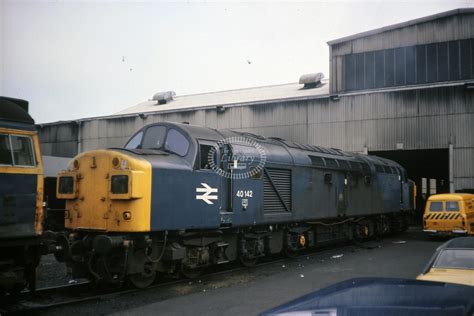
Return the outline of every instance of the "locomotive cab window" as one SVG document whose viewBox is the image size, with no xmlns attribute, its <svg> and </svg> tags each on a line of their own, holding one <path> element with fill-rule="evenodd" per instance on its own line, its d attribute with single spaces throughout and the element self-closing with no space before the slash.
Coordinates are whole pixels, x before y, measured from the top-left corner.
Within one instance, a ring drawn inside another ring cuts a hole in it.
<svg viewBox="0 0 474 316">
<path fill-rule="evenodd" d="M 215 159 L 215 156 L 217 152 L 212 145 L 205 145 L 201 144 L 200 147 L 200 169 L 211 169 L 211 162 L 213 158 L 209 155 L 213 155 Z"/>
<path fill-rule="evenodd" d="M 162 149 L 164 142 L 166 134 L 166 127 L 164 126 L 152 126 L 146 129 L 142 144 L 142 148 L 147 149 Z"/>
<path fill-rule="evenodd" d="M 167 134 L 166 141 L 164 146 L 166 150 L 170 151 L 179 155 L 180 156 L 184 156 L 187 154 L 189 146 L 189 142 L 183 134 L 178 131 L 174 129 L 170 129 Z"/>
<path fill-rule="evenodd" d="M 9 137 L 8 135 L 2 135 L 4 134 L 0 135 L 0 164 L 5 165 L 12 165 L 13 163 L 13 159 L 10 146 L 10 142 Z"/>
<path fill-rule="evenodd" d="M 14 163 L 14 165 L 19 166 L 35 166 L 35 161 L 33 151 L 32 141 L 30 137 L 21 136 L 17 136 L 11 135 L 10 137 Z"/>
<path fill-rule="evenodd" d="M 35 167 L 35 159 L 32 140 L 30 136 L 10 135 L 2 134 L 0 137 L 0 164 L 6 165 L 10 165 L 26 167 Z"/>
<path fill-rule="evenodd" d="M 143 137 L 143 133 L 141 130 L 140 132 L 136 134 L 133 138 L 129 140 L 127 144 L 125 146 L 126 149 L 135 149 L 140 148 L 140 145 Z"/>
</svg>

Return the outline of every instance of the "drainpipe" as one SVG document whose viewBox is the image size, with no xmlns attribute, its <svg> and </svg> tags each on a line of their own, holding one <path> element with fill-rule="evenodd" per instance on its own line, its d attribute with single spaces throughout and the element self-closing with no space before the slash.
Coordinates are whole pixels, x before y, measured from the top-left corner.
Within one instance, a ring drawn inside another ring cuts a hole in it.
<svg viewBox="0 0 474 316">
<path fill-rule="evenodd" d="M 449 191 L 450 193 L 454 193 L 454 178 L 453 171 L 454 167 L 453 158 L 453 145 L 451 141 L 449 144 Z"/>
<path fill-rule="evenodd" d="M 78 130 L 77 143 L 77 154 L 80 154 L 82 151 L 82 122 L 80 121 L 76 121 L 77 126 Z"/>
</svg>

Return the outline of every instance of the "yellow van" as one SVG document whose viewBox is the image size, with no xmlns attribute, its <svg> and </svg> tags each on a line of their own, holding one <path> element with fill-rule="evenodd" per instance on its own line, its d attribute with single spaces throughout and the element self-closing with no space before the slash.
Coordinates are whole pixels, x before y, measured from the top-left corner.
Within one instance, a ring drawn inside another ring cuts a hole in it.
<svg viewBox="0 0 474 316">
<path fill-rule="evenodd" d="M 463 234 L 474 235 L 474 194 L 456 193 L 451 194 L 440 194 L 430 196 L 427 202 L 423 218 L 424 231 L 433 234 L 446 235 Z"/>
</svg>

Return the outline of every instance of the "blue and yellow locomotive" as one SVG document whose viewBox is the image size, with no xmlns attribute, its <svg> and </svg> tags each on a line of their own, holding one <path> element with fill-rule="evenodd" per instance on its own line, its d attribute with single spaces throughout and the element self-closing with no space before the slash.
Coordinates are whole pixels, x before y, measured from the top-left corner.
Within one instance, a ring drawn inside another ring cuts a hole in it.
<svg viewBox="0 0 474 316">
<path fill-rule="evenodd" d="M 32 290 L 35 286 L 36 268 L 39 262 L 41 253 L 41 242 L 38 236 L 42 233 L 43 213 L 43 170 L 38 137 L 34 121 L 28 113 L 28 101 L 4 97 L 0 97 L 0 292 L 21 291 L 27 284 Z"/>
<path fill-rule="evenodd" d="M 345 152 L 337 149 L 295 143 L 278 138 L 267 138 L 249 133 L 164 122 L 146 126 L 135 134 L 124 147 L 90 151 L 80 154 L 71 161 L 67 170 L 58 175 L 57 197 L 66 200 L 65 226 L 68 230 L 69 249 L 63 248 L 63 256 L 75 277 L 87 277 L 112 283 L 128 280 L 137 287 L 145 287 L 152 283 L 157 273 L 180 273 L 185 276 L 194 276 L 208 266 L 239 260 L 245 265 L 252 265 L 263 255 L 282 252 L 292 257 L 303 249 L 330 242 L 366 238 L 406 229 L 408 212 L 414 208 L 413 183 L 408 180 L 404 168 L 392 161 L 377 157 Z"/>
</svg>

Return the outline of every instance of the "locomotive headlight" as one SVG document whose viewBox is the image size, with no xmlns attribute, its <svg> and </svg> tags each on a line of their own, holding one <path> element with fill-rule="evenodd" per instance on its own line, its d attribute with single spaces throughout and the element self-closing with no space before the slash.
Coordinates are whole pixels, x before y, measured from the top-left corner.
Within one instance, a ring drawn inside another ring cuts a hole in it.
<svg viewBox="0 0 474 316">
<path fill-rule="evenodd" d="M 143 198 L 145 190 L 144 177 L 144 172 L 140 171 L 128 170 L 124 170 L 122 171 L 112 171 L 109 180 L 109 190 L 111 199 L 132 199 Z"/>
<path fill-rule="evenodd" d="M 71 172 L 63 172 L 65 173 L 60 173 L 57 178 L 56 189 L 56 195 L 58 199 L 75 199 L 76 197 L 76 188 L 75 173 Z"/>
<path fill-rule="evenodd" d="M 59 184 L 58 189 L 59 193 L 64 194 L 72 194 L 74 191 L 74 178 L 71 176 L 61 176 L 63 177 L 59 177 Z"/>
<path fill-rule="evenodd" d="M 127 194 L 129 191 L 129 179 L 128 175 L 113 175 L 111 178 L 111 192 L 114 194 Z"/>
</svg>

